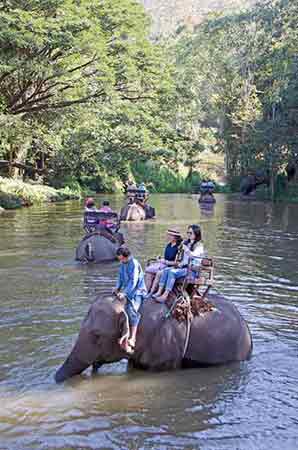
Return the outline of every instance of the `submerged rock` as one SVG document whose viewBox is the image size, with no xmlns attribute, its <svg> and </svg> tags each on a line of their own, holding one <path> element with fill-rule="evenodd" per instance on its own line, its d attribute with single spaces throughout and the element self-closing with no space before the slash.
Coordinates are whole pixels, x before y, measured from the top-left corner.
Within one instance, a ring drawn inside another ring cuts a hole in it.
<svg viewBox="0 0 298 450">
<path fill-rule="evenodd" d="M 22 200 L 16 196 L 12 194 L 10 194 L 3 192 L 0 191 L 0 207 L 4 208 L 5 209 L 14 209 L 22 207 Z"/>
</svg>

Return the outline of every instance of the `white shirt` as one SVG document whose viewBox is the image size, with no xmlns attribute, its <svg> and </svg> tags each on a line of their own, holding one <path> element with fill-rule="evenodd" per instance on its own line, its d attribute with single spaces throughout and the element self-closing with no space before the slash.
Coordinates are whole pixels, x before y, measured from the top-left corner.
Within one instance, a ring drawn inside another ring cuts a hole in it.
<svg viewBox="0 0 298 450">
<path fill-rule="evenodd" d="M 193 251 L 184 251 L 183 260 L 182 260 L 180 265 L 183 267 L 188 265 L 191 258 L 194 257 L 193 262 L 192 260 L 193 265 L 200 265 L 202 259 L 204 255 L 204 247 L 202 242 L 197 242 Z M 191 246 L 191 242 L 187 245 L 188 249 Z"/>
</svg>

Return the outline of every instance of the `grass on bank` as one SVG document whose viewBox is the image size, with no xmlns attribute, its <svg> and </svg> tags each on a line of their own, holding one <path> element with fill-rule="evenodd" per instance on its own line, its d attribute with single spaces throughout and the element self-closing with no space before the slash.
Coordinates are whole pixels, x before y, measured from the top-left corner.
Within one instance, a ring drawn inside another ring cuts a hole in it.
<svg viewBox="0 0 298 450">
<path fill-rule="evenodd" d="M 13 209 L 25 206 L 29 206 L 36 203 L 53 202 L 62 201 L 72 199 L 80 199 L 82 195 L 82 191 L 78 187 L 77 190 L 71 189 L 68 187 L 61 189 L 56 189 L 52 187 L 44 185 L 27 182 L 15 179 L 0 177 L 0 206 L 5 209 Z"/>
</svg>

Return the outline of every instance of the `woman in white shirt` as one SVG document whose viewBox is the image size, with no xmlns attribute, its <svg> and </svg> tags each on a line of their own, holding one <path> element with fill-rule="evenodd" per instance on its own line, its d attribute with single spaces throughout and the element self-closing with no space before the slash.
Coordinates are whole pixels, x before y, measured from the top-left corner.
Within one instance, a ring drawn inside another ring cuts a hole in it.
<svg viewBox="0 0 298 450">
<path fill-rule="evenodd" d="M 173 290 L 176 279 L 187 276 L 187 268 L 191 258 L 195 258 L 194 265 L 196 265 L 195 260 L 200 261 L 200 257 L 203 257 L 204 253 L 204 249 L 202 241 L 202 236 L 200 227 L 197 225 L 192 225 L 188 227 L 187 233 L 188 237 L 187 241 L 183 247 L 183 253 L 182 257 L 180 261 L 175 268 L 171 267 L 163 270 L 163 272 L 159 283 L 159 287 L 158 292 L 153 296 L 159 301 L 166 301 L 170 292 Z"/>
</svg>

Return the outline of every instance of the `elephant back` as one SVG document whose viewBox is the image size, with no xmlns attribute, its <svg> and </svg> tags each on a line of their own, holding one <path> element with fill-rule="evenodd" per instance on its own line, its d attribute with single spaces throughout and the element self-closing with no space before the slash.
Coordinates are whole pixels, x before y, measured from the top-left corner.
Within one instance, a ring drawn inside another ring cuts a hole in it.
<svg viewBox="0 0 298 450">
<path fill-rule="evenodd" d="M 208 294 L 208 300 L 213 306 L 213 310 L 204 314 L 199 315 L 193 318 L 188 348 L 185 356 L 185 360 L 195 361 L 200 365 L 213 365 L 225 363 L 232 361 L 239 361 L 249 359 L 252 349 L 252 342 L 250 333 L 247 324 L 233 303 L 227 300 L 221 294 Z"/>
</svg>

